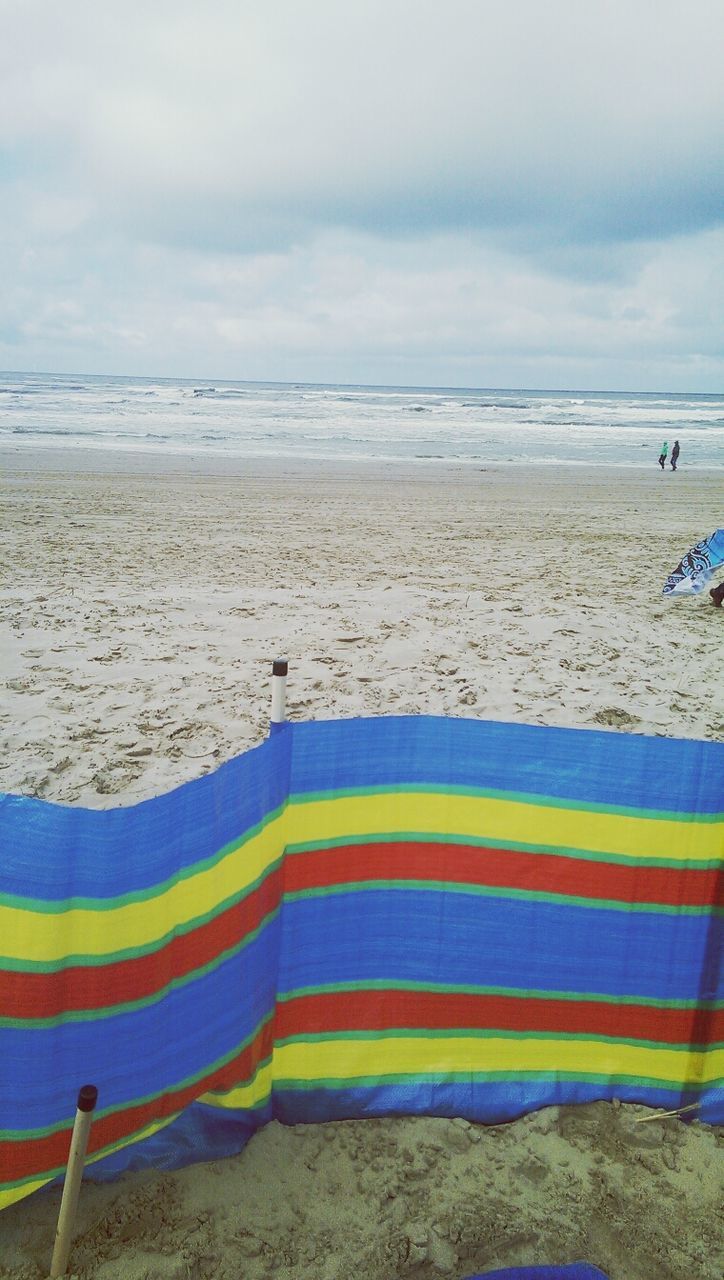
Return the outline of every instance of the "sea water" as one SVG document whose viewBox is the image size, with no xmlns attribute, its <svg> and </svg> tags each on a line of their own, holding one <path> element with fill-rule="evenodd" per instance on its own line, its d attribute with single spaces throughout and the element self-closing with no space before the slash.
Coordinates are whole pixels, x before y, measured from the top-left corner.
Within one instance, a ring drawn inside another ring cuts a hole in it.
<svg viewBox="0 0 724 1280">
<path fill-rule="evenodd" d="M 495 463 L 575 464 L 655 467 L 663 440 L 681 442 L 680 468 L 724 468 L 724 395 L 356 386 L 231 381 L 197 382 L 183 379 L 0 373 L 0 445 L 70 447 L 265 458 L 403 461 L 423 464 L 438 460 L 478 466 Z"/>
</svg>

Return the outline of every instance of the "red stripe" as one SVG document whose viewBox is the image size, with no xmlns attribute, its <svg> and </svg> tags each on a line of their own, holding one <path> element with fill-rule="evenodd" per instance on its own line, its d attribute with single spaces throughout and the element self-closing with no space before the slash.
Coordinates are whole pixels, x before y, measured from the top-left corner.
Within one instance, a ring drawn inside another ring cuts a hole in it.
<svg viewBox="0 0 724 1280">
<path fill-rule="evenodd" d="M 716 869 L 666 868 L 637 866 L 585 860 L 559 855 L 482 846 L 420 842 L 378 842 L 313 850 L 287 857 L 285 871 L 285 892 L 292 892 L 350 882 L 373 880 L 434 880 L 571 896 L 622 901 L 638 905 L 709 906 L 715 901 Z"/>
<path fill-rule="evenodd" d="M 312 850 L 286 858 L 283 872 L 279 868 L 242 901 L 195 930 L 175 937 L 157 952 L 106 965 L 67 967 L 52 973 L 5 972 L 0 987 L 0 1018 L 42 1018 L 83 1010 L 101 1009 L 150 997 L 174 979 L 182 978 L 214 960 L 218 955 L 243 940 L 279 902 L 282 890 L 294 892 L 368 880 L 441 880 L 458 883 L 625 902 L 708 907 L 716 898 L 716 869 L 648 868 L 492 847 L 423 842 L 382 842 Z"/>
<path fill-rule="evenodd" d="M 656 1007 L 582 1000 L 555 1000 L 517 996 L 376 989 L 303 995 L 277 1004 L 275 1037 L 279 1040 L 289 1036 L 350 1031 L 383 1031 L 397 1029 L 434 1030 L 481 1029 L 486 1030 L 618 1037 L 674 1045 L 691 1044 L 698 1010 Z M 724 1039 L 724 1010 L 712 1013 L 711 1041 Z"/>
<path fill-rule="evenodd" d="M 95 1120 L 91 1128 L 88 1151 L 92 1153 L 139 1132 L 149 1124 L 171 1116 L 211 1089 L 226 1090 L 249 1080 L 257 1066 L 271 1054 L 274 1032 L 271 1021 L 262 1030 L 258 1037 L 231 1062 L 195 1083 L 141 1105 L 116 1112 Z M 64 1165 L 67 1161 L 72 1124 L 51 1136 L 34 1139 L 21 1138 L 17 1141 L 0 1143 L 0 1183 L 14 1181 L 34 1176 L 41 1177 L 46 1173 Z"/>
<path fill-rule="evenodd" d="M 697 1010 L 666 1009 L 589 1001 L 557 1001 L 521 997 L 390 990 L 361 991 L 350 993 L 328 993 L 304 996 L 277 1004 L 275 1024 L 267 1024 L 257 1038 L 230 1063 L 193 1084 L 146 1103 L 100 1118 L 93 1124 L 89 1149 L 92 1153 L 141 1131 L 144 1127 L 172 1115 L 210 1089 L 226 1090 L 249 1079 L 258 1065 L 271 1053 L 273 1041 L 297 1034 L 332 1033 L 350 1030 L 386 1031 L 399 1028 L 429 1030 L 481 1029 L 618 1036 L 628 1039 L 647 1039 L 666 1044 L 689 1044 Z M 0 1181 L 15 1181 L 61 1167 L 67 1159 L 71 1126 L 50 1136 L 0 1144 Z M 724 1038 L 724 1011 L 713 1014 L 712 1039 Z"/>
<path fill-rule="evenodd" d="M 104 1008 L 145 998 L 161 990 L 171 981 L 199 969 L 244 939 L 279 902 L 282 890 L 282 871 L 278 867 L 253 891 L 240 901 L 203 925 L 185 934 L 174 936 L 168 944 L 156 952 L 105 965 L 67 967 L 52 973 L 4 972 L 0 986 L 0 1017 L 39 1018 L 56 1016 L 61 1013 Z"/>
</svg>

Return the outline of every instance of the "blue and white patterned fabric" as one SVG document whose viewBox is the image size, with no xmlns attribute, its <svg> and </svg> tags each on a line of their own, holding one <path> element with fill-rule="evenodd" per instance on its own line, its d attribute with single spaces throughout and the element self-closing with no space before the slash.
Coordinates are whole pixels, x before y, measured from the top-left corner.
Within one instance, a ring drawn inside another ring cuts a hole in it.
<svg viewBox="0 0 724 1280">
<path fill-rule="evenodd" d="M 675 570 L 667 579 L 662 592 L 664 596 L 698 594 L 702 592 L 711 578 L 714 570 L 724 563 L 724 529 L 718 529 L 709 537 L 700 541 L 686 553 Z"/>
</svg>

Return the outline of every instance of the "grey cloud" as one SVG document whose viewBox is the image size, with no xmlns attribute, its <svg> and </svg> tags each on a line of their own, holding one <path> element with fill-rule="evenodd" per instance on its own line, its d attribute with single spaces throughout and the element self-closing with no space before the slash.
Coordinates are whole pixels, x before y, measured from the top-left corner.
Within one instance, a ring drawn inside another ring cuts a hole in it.
<svg viewBox="0 0 724 1280">
<path fill-rule="evenodd" d="M 396 235 L 457 228 L 510 228 L 512 235 L 534 222 L 549 239 L 620 240 L 706 228 L 721 218 L 724 205 L 724 108 L 719 63 L 724 27 L 724 8 L 704 0 L 683 7 L 677 0 L 580 5 L 579 0 L 450 0 L 448 4 L 369 0 L 355 7 L 328 0 L 259 4 L 121 4 L 56 6 L 31 2 L 16 9 L 19 55 L 30 60 L 31 73 L 8 59 L 4 117 L 18 120 L 15 136 L 32 145 L 55 137 L 66 172 L 98 205 L 104 220 L 132 235 L 151 234 L 162 242 L 210 245 L 217 238 L 239 250 L 292 242 L 319 227 L 340 226 Z M 35 43 L 30 31 L 46 31 Z"/>
<path fill-rule="evenodd" d="M 720 66 L 724 12 L 719 0 L 458 0 L 268 0 L 214 0 L 203 7 L 188 0 L 123 1 L 6 0 L 0 60 L 0 330 L 0 363 L 108 371 L 293 378 L 548 385 L 675 385 L 724 385 L 721 302 L 724 267 L 724 96 Z"/>
<path fill-rule="evenodd" d="M 651 246 L 627 279 L 592 282 L 552 276 L 522 259 L 458 237 L 407 243 L 403 250 L 370 237 L 332 235 L 286 253 L 246 256 L 197 254 L 151 248 L 130 251 L 117 244 L 96 255 L 97 271 L 78 270 L 74 288 L 44 279 L 47 258 L 27 269 L 22 287 L 23 341 L 35 367 L 50 367 L 42 352 L 62 351 L 67 367 L 92 371 L 187 372 L 202 376 L 284 377 L 334 380 L 342 367 L 348 380 L 379 380 L 502 385 L 505 368 L 516 385 L 556 385 L 553 369 L 569 368 L 565 385 L 601 385 L 592 374 L 604 367 L 681 368 L 703 386 L 708 378 L 724 380 L 724 364 L 712 320 L 709 269 L 724 271 L 724 232 Z M 19 284 L 0 306 L 0 324 L 21 292 Z M 538 367 L 548 359 L 550 372 L 544 377 Z M 670 368 L 664 385 L 675 385 Z M 616 376 L 607 385 L 626 385 Z"/>
</svg>

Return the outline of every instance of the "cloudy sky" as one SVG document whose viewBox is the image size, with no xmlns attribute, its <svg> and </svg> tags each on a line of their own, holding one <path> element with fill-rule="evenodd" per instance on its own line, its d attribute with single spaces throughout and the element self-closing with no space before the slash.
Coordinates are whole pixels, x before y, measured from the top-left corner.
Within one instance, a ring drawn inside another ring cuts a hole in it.
<svg viewBox="0 0 724 1280">
<path fill-rule="evenodd" d="M 724 391 L 724 0 L 198 0 L 0 0 L 0 369 L 223 378 L 433 385 Z"/>
</svg>

